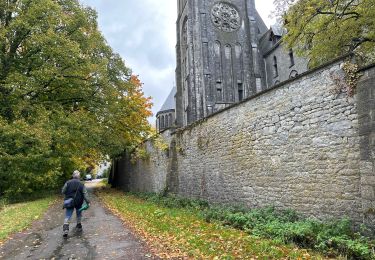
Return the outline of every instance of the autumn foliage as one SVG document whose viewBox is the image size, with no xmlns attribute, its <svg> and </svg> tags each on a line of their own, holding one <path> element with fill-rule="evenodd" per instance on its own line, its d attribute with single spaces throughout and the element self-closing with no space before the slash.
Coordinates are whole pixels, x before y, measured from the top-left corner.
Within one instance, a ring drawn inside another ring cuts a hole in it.
<svg viewBox="0 0 375 260">
<path fill-rule="evenodd" d="M 277 8 L 277 13 L 281 16 L 284 24 L 288 32 L 284 38 L 287 48 L 293 48 L 301 55 L 310 59 L 310 67 L 315 67 L 340 56 L 350 53 L 355 53 L 358 64 L 363 65 L 375 62 L 375 5 L 373 0 L 273 0 Z"/>
<path fill-rule="evenodd" d="M 56 187 L 69 176 L 74 169 L 83 169 L 108 155 L 112 157 L 119 155 L 127 148 L 132 147 L 148 134 L 149 126 L 147 119 L 150 115 L 151 100 L 143 95 L 141 82 L 124 63 L 120 56 L 112 51 L 98 29 L 96 12 L 90 8 L 82 7 L 77 0 L 46 0 L 34 1 L 26 0 L 10 1 L 0 0 L 0 194 L 19 192 L 30 192 L 44 188 Z"/>
</svg>

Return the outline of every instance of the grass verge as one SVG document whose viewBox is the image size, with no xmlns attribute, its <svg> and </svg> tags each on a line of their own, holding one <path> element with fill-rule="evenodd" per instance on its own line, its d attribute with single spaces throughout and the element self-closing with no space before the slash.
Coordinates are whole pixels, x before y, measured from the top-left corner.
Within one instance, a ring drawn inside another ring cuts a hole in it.
<svg viewBox="0 0 375 260">
<path fill-rule="evenodd" d="M 30 201 L 18 202 L 14 202 L 10 203 L 5 200 L 0 200 L 0 244 L 6 240 L 11 234 L 21 231 L 28 227 L 33 221 L 38 220 L 53 202 L 57 199 L 57 195 L 51 193 L 43 196 L 41 195 L 32 195 L 32 197 L 36 199 Z"/>
<path fill-rule="evenodd" d="M 97 191 L 97 195 L 102 199 L 106 206 L 118 216 L 140 236 L 146 240 L 153 251 L 156 255 L 164 259 L 168 258 L 189 259 L 324 259 L 321 256 L 310 252 L 290 245 L 286 246 L 281 243 L 268 239 L 263 239 L 251 236 L 243 231 L 221 225 L 220 223 L 207 223 L 200 215 L 198 210 L 190 209 L 163 207 L 152 201 L 146 201 L 129 194 L 118 191 L 105 189 Z"/>
<path fill-rule="evenodd" d="M 336 257 L 343 256 L 344 259 L 349 259 L 368 260 L 375 259 L 375 242 L 374 237 L 365 236 L 364 234 L 370 235 L 372 231 L 363 226 L 360 231 L 353 229 L 353 223 L 347 218 L 320 221 L 316 219 L 310 219 L 303 216 L 292 210 L 278 210 L 274 207 L 270 207 L 255 209 L 250 209 L 244 206 L 216 205 L 209 205 L 207 201 L 194 199 L 182 198 L 177 196 L 165 194 L 145 193 L 134 193 L 135 196 L 155 203 L 160 206 L 171 208 L 182 208 L 199 210 L 199 215 L 203 217 L 207 222 L 218 222 L 225 226 L 230 226 L 236 229 L 242 230 L 251 235 L 276 241 L 279 241 L 285 244 L 293 244 L 300 248 L 307 248 L 323 254 L 330 257 Z"/>
</svg>

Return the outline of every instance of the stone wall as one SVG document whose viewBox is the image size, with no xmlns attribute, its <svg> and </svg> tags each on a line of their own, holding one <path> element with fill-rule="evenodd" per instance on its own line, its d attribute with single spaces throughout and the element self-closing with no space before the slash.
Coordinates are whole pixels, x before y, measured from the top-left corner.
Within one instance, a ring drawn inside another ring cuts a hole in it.
<svg viewBox="0 0 375 260">
<path fill-rule="evenodd" d="M 370 226 L 375 227 L 375 148 L 375 74 L 375 67 L 371 67 L 363 71 L 363 75 L 360 81 L 357 92 L 358 91 L 357 100 L 359 127 L 360 147 L 360 159 L 361 185 L 362 199 L 362 206 L 364 214 L 363 216 L 364 222 Z"/>
<path fill-rule="evenodd" d="M 132 159 L 132 154 L 127 153 L 120 159 L 114 161 L 112 169 L 112 178 L 111 182 L 113 186 L 118 186 L 122 188 L 126 191 L 139 192 L 162 192 L 167 186 L 166 182 L 168 177 L 169 169 L 171 169 L 169 157 L 170 151 L 157 148 L 154 141 L 150 140 L 142 144 L 140 148 L 144 149 L 148 152 L 146 158 L 136 160 Z M 166 130 L 160 133 L 160 140 L 168 144 L 171 143 L 171 135 L 170 130 Z"/>
<path fill-rule="evenodd" d="M 375 94 L 374 87 L 375 69 L 366 69 L 358 88 L 358 93 L 354 98 L 348 97 L 346 93 L 339 93 L 331 75 L 340 70 L 340 61 L 301 75 L 297 79 L 278 86 L 173 133 L 163 132 L 163 138 L 170 146 L 169 154 L 157 150 L 148 142 L 147 147 L 151 155 L 149 160 L 139 161 L 134 165 L 127 164 L 117 172 L 121 179 L 120 183 L 128 190 L 147 191 L 161 191 L 166 188 L 181 196 L 202 198 L 212 202 L 245 204 L 251 207 L 260 207 L 271 205 L 281 208 L 291 208 L 310 216 L 323 218 L 348 216 L 360 223 L 364 220 L 369 224 L 373 223 L 375 203 L 374 151 L 375 140 L 374 131 L 374 102 Z"/>
</svg>

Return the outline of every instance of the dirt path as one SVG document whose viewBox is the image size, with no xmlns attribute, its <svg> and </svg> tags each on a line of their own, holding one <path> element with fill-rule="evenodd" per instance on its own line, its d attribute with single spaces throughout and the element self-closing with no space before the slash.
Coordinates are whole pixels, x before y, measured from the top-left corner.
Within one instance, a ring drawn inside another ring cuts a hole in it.
<svg viewBox="0 0 375 260">
<path fill-rule="evenodd" d="M 43 219 L 37 222 L 29 229 L 23 232 L 16 234 L 0 248 L 0 259 L 51 259 L 124 259 L 128 260 L 149 259 L 158 259 L 150 254 L 146 246 L 127 229 L 119 219 L 102 206 L 97 198 L 90 192 L 92 202 L 89 210 L 83 213 L 83 233 L 76 233 L 74 229 L 75 225 L 75 218 L 73 218 L 70 227 L 69 238 L 65 240 L 62 236 L 62 225 L 64 217 L 64 212 L 59 203 L 51 207 Z M 93 186 L 96 184 L 90 184 L 86 186 Z"/>
</svg>

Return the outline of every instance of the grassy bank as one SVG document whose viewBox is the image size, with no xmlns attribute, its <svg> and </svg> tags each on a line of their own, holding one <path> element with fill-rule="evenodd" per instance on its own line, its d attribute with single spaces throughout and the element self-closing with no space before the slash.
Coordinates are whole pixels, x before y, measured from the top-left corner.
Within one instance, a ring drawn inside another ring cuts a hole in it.
<svg viewBox="0 0 375 260">
<path fill-rule="evenodd" d="M 53 202 L 57 199 L 57 195 L 50 193 L 46 194 L 37 194 L 31 195 L 28 201 L 18 199 L 15 201 L 10 201 L 4 199 L 0 200 L 0 244 L 6 240 L 11 234 L 21 231 L 28 227 L 34 221 L 38 219 L 43 216 L 43 214 Z"/>
<path fill-rule="evenodd" d="M 365 233 L 369 235 L 372 232 L 361 226 L 362 233 L 353 229 L 353 224 L 350 220 L 345 218 L 322 221 L 305 217 L 292 210 L 278 210 L 273 207 L 269 207 L 257 209 L 250 209 L 242 206 L 214 205 L 209 205 L 206 201 L 190 199 L 151 193 L 139 193 L 134 195 L 145 200 L 153 202 L 160 206 L 171 208 L 176 208 L 193 209 L 198 210 L 199 215 L 209 222 L 221 223 L 222 225 L 242 230 L 251 235 L 261 238 L 266 238 L 286 244 L 293 244 L 301 248 L 308 248 L 321 253 L 328 257 L 336 257 L 343 256 L 344 259 L 357 259 L 368 260 L 375 259 L 375 242 L 374 237 L 370 237 L 363 235 Z"/>
<path fill-rule="evenodd" d="M 252 236 L 245 232 L 231 227 L 225 226 L 218 222 L 208 223 L 201 215 L 199 209 L 199 202 L 197 202 L 196 209 L 192 208 L 164 207 L 152 201 L 141 199 L 135 196 L 116 191 L 106 189 L 98 192 L 97 193 L 107 206 L 138 234 L 146 240 L 152 249 L 154 253 L 162 258 L 181 257 L 196 259 L 306 259 L 323 259 L 320 255 L 299 249 L 292 245 L 286 246 L 279 241 L 275 241 L 270 239 L 263 239 Z"/>
</svg>

